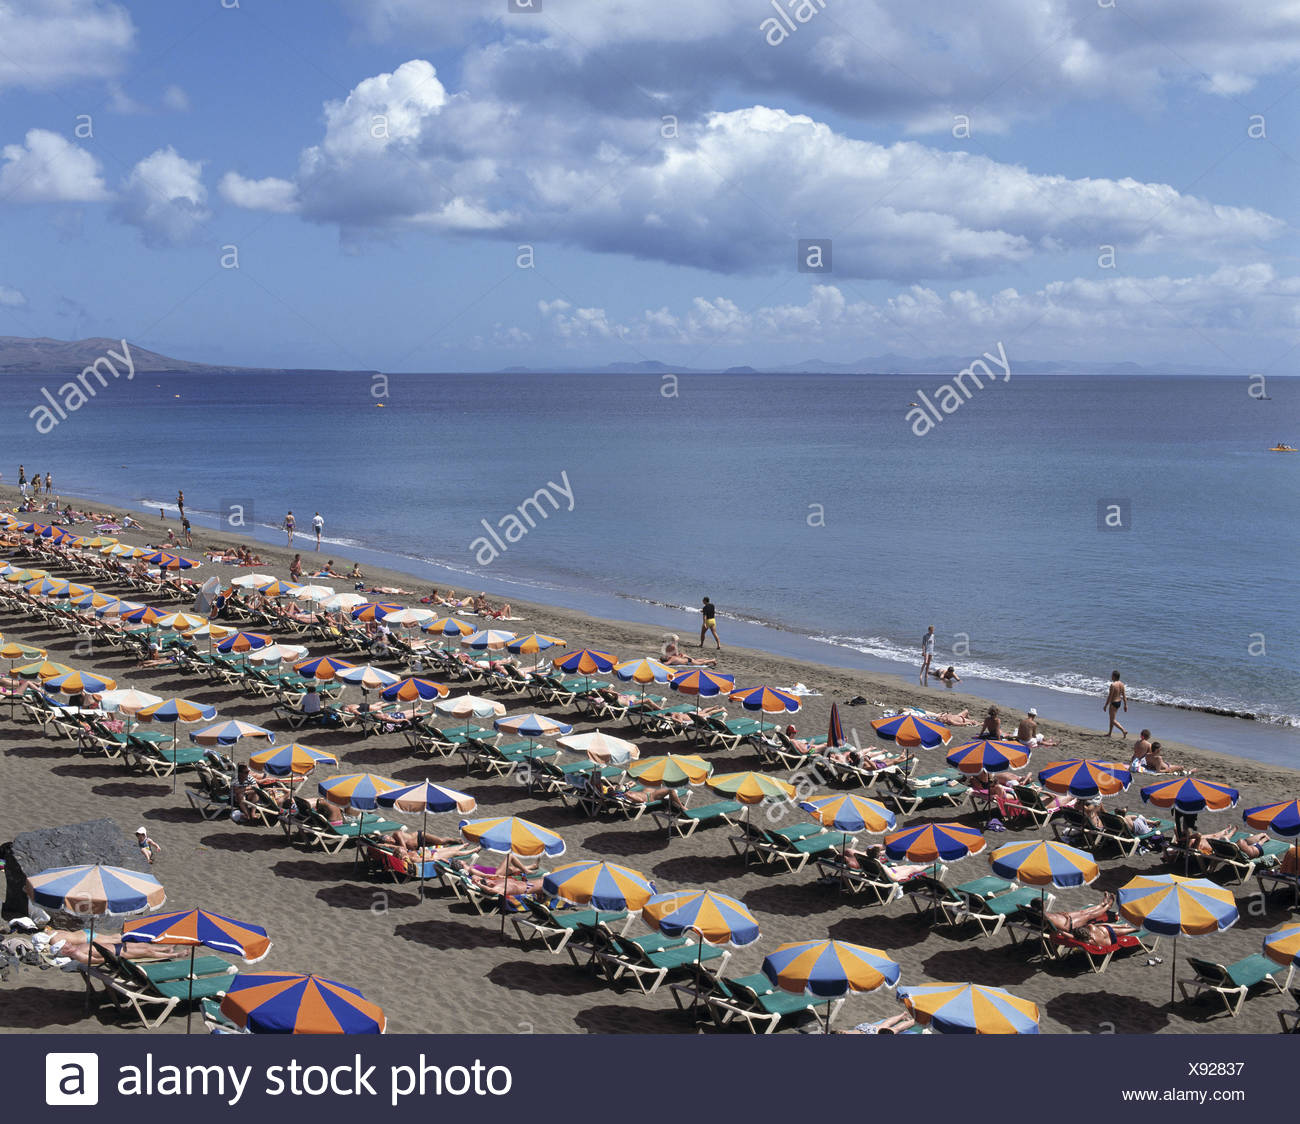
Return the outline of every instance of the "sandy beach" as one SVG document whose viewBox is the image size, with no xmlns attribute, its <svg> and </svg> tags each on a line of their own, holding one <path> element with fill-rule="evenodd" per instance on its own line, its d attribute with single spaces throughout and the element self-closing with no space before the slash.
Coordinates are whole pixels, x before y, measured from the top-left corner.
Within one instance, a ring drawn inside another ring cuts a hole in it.
<svg viewBox="0 0 1300 1124">
<path fill-rule="evenodd" d="M 357 986 L 387 1011 L 391 1033 L 690 1033 L 694 1026 L 676 1011 L 666 988 L 651 997 L 613 989 L 536 945 L 523 950 L 512 934 L 435 890 L 421 903 L 414 886 L 371 883 L 355 870 L 350 851 L 331 856 L 288 845 L 279 830 L 200 820 L 171 782 L 129 773 L 121 764 L 81 758 L 72 744 L 42 738 L 38 727 L 0 715 L 0 842 L 35 828 L 110 815 L 126 833 L 143 824 L 164 848 L 153 870 L 167 888 L 169 908 L 201 907 L 265 925 L 275 942 L 266 969 L 311 971 Z M 1171 941 L 1161 941 L 1158 965 L 1132 955 L 1094 976 L 1082 960 L 1035 964 L 1003 934 L 981 939 L 926 924 L 907 900 L 871 907 L 818 883 L 813 866 L 795 874 L 746 869 L 728 846 L 726 826 L 668 840 L 650 818 L 595 822 L 514 782 L 467 777 L 459 759 L 417 761 L 399 733 L 369 738 L 333 730 L 304 732 L 300 740 L 340 754 L 344 771 L 368 770 L 406 782 L 427 778 L 474 794 L 482 815 L 519 814 L 560 832 L 569 847 L 565 859 L 608 858 L 648 873 L 661 889 L 713 888 L 745 900 L 759 919 L 763 938 L 732 956 L 729 975 L 757 971 L 764 955 L 785 941 L 830 935 L 884 949 L 902 965 L 903 981 L 966 980 L 1002 986 L 1041 1005 L 1044 1030 L 1057 1033 L 1272 1033 L 1278 1029 L 1276 1011 L 1294 1006 L 1288 995 L 1253 998 L 1236 1019 L 1206 1017 L 1211 1007 L 1169 1001 Z M 804 736 L 824 734 L 832 702 L 838 702 L 846 730 L 874 743 L 869 720 L 901 705 L 982 715 L 988 703 L 962 692 L 799 662 L 730 646 L 714 656 L 739 685 L 803 683 L 816 693 L 792 719 Z M 52 657 L 164 696 L 181 695 L 217 706 L 220 716 L 269 725 L 282 743 L 299 739 L 271 714 L 268 700 L 165 669 L 139 671 L 115 648 L 77 656 L 71 635 L 31 623 L 7 601 L 0 601 L 0 626 L 5 638 L 48 647 Z M 79 975 L 28 969 L 0 986 L 0 1031 L 119 1031 L 110 1016 L 85 1017 Z M 576 647 L 607 649 L 621 658 L 658 654 L 663 630 L 512 600 L 516 620 L 503 628 L 554 633 Z M 1201 816 L 1202 830 L 1241 825 L 1241 808 L 1297 795 L 1300 773 L 1166 741 L 1166 757 L 1242 790 L 1238 810 Z M 1228 932 L 1178 942 L 1178 977 L 1187 978 L 1187 955 L 1228 963 L 1259 951 L 1261 937 L 1293 916 L 1275 900 L 1266 910 L 1252 881 L 1235 889 L 1242 918 Z M 1077 755 L 1128 761 L 1128 744 L 1101 731 L 1057 724 L 1045 713 L 1039 730 L 1060 745 L 1035 751 L 1030 768 Z M 1057 891 L 1059 908 L 1079 908 L 1143 872 L 1166 872 L 1159 854 L 1117 857 L 1101 856 L 1102 877 L 1091 888 Z M 882 992 L 849 999 L 838 1026 L 896 1013 L 898 1001 Z M 414 605 L 429 589 L 407 574 L 366 569 L 368 583 L 414 591 L 393 599 Z M 753 747 L 743 744 L 735 752 L 706 751 L 717 772 L 761 767 Z M 267 564 L 257 570 L 286 578 L 294 551 L 246 540 Z M 1133 704 L 1123 719 L 1132 733 L 1148 725 L 1159 739 L 1160 709 Z M 141 518 L 143 532 L 117 536 L 133 544 L 165 542 L 168 526 L 155 516 Z M 947 880 L 952 885 L 988 874 L 988 858 L 980 854 L 955 865 Z M 640 739 L 618 727 L 609 731 L 636 739 L 644 754 L 691 750 L 682 739 Z M 189 558 L 239 540 L 196 528 Z M 205 563 L 193 576 L 237 577 L 234 567 Z M 968 804 L 954 816 L 900 816 L 900 823 L 949 817 L 973 823 Z M 1135 787 L 1109 804 L 1134 810 L 1142 801 Z M 301 533 L 297 543 L 307 564 L 324 561 Z M 943 750 L 921 750 L 921 766 L 943 767 Z M 431 818 L 431 829 L 451 834 L 456 816 Z M 575 722 L 573 711 L 541 707 L 540 712 Z M 1028 833 L 990 835 L 991 848 Z M 76 508 L 102 510 L 102 505 L 61 496 Z M 162 1029 L 179 1033 L 185 1020 L 172 1017 Z M 512 714 L 534 705 L 507 697 Z M 1020 713 L 1004 713 L 1004 729 L 1013 730 Z M 17 490 L 3 487 L 0 497 L 11 506 Z M 335 568 L 345 570 L 352 561 L 334 554 Z M 313 655 L 335 654 L 308 640 Z M 959 741 L 979 727 L 953 731 Z M 869 705 L 844 705 L 858 695 Z"/>
</svg>

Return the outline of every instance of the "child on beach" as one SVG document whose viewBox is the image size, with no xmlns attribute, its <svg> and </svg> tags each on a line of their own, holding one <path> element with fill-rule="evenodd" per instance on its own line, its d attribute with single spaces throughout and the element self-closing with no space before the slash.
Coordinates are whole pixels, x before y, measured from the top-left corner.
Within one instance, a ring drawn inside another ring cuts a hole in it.
<svg viewBox="0 0 1300 1124">
<path fill-rule="evenodd" d="M 136 829 L 136 843 L 142 854 L 149 864 L 153 866 L 155 853 L 162 850 L 161 846 L 149 836 L 147 830 L 143 825 Z"/>
</svg>

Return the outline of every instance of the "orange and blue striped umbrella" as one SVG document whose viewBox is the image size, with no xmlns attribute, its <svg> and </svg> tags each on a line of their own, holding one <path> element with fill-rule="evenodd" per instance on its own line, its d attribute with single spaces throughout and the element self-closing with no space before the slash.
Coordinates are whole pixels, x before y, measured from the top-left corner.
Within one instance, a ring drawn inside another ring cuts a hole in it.
<svg viewBox="0 0 1300 1124">
<path fill-rule="evenodd" d="M 703 668 L 692 668 L 681 672 L 673 677 L 670 683 L 674 690 L 684 694 L 697 696 L 697 710 L 700 698 L 716 696 L 725 693 L 729 694 L 735 689 L 734 676 L 717 673 Z"/>
<path fill-rule="evenodd" d="M 905 747 L 919 747 L 932 748 L 941 744 L 946 745 L 952 736 L 949 729 L 937 722 L 911 715 L 902 715 L 873 720 L 871 724 L 878 737 Z"/>
<path fill-rule="evenodd" d="M 157 915 L 123 923 L 122 932 L 123 942 L 161 943 L 196 947 L 200 946 L 237 956 L 249 963 L 254 963 L 264 958 L 270 950 L 271 942 L 265 929 L 254 924 L 237 921 L 199 908 Z"/>
<path fill-rule="evenodd" d="M 73 606 L 81 610 L 89 609 L 94 610 L 106 609 L 118 599 L 92 589 L 87 592 L 69 596 Z"/>
<path fill-rule="evenodd" d="M 727 795 L 745 805 L 754 805 L 770 798 L 781 798 L 792 800 L 797 792 L 794 785 L 760 772 L 743 771 L 714 776 L 708 779 L 707 785 L 714 790 Z"/>
<path fill-rule="evenodd" d="M 181 698 L 171 698 L 148 707 L 138 712 L 138 717 L 146 721 L 155 721 L 175 724 L 180 723 L 192 723 L 210 720 L 216 716 L 216 707 Z"/>
<path fill-rule="evenodd" d="M 827 1000 L 826 1033 L 830 1032 L 831 1001 L 838 997 L 897 986 L 901 972 L 901 967 L 882 950 L 832 939 L 788 943 L 780 946 L 763 960 L 762 971 L 774 985 L 788 992 L 808 994 Z"/>
<path fill-rule="evenodd" d="M 1171 961 L 1170 1003 L 1174 1001 L 1176 980 L 1177 942 L 1179 935 L 1200 936 L 1229 928 L 1240 918 L 1233 892 L 1206 879 L 1169 875 L 1139 875 L 1118 890 L 1119 913 L 1129 921 L 1153 933 L 1174 937 L 1174 946 Z"/>
<path fill-rule="evenodd" d="M 1243 816 L 1244 821 L 1251 826 L 1263 830 L 1267 830 L 1284 837 L 1300 837 L 1300 799 L 1291 799 L 1248 809 Z"/>
<path fill-rule="evenodd" d="M 689 890 L 657 894 L 642 906 L 642 917 L 646 924 L 670 937 L 676 937 L 695 932 L 701 940 L 716 946 L 727 945 L 742 947 L 755 942 L 760 935 L 758 923 L 749 908 L 741 901 L 711 890 Z"/>
<path fill-rule="evenodd" d="M 886 837 L 884 841 L 887 854 L 894 859 L 906 859 L 912 862 L 927 863 L 952 862 L 982 851 L 988 842 L 979 830 L 962 824 L 950 823 L 927 823 L 910 827 Z"/>
<path fill-rule="evenodd" d="M 242 653 L 259 650 L 268 646 L 273 642 L 273 637 L 269 633 L 245 631 L 239 631 L 219 641 L 216 646 L 218 651 L 227 654 Z"/>
<path fill-rule="evenodd" d="M 1172 808 L 1185 813 L 1196 813 L 1204 810 L 1215 811 L 1224 810 L 1236 804 L 1239 797 L 1239 791 L 1225 785 L 1189 777 L 1179 777 L 1144 787 L 1141 791 L 1142 800 L 1164 808 Z"/>
<path fill-rule="evenodd" d="M 1071 759 L 1051 763 L 1038 773 L 1038 777 L 1043 786 L 1054 793 L 1085 798 L 1113 795 L 1128 788 L 1133 774 L 1124 766 L 1119 763 L 1085 759 Z"/>
<path fill-rule="evenodd" d="M 543 882 L 544 891 L 573 905 L 592 908 L 601 912 L 640 909 L 656 894 L 656 887 L 643 873 L 627 867 L 603 861 L 584 860 L 567 864 L 545 875 Z"/>
<path fill-rule="evenodd" d="M 1266 936 L 1263 942 L 1263 954 L 1284 967 L 1291 965 L 1300 968 L 1300 923 L 1288 925 Z"/>
<path fill-rule="evenodd" d="M 148 563 L 156 565 L 161 569 L 176 570 L 193 568 L 199 564 L 192 560 L 170 552 L 159 551 L 144 555 L 144 560 Z"/>
<path fill-rule="evenodd" d="M 235 976 L 220 1006 L 221 1013 L 241 1027 L 255 1034 L 382 1034 L 386 1026 L 386 1016 L 380 1007 L 366 999 L 359 990 L 322 977 L 292 973 L 241 973 Z"/>
<path fill-rule="evenodd" d="M 81 865 L 48 869 L 30 877 L 26 884 L 27 895 L 43 908 L 58 910 L 80 916 L 124 915 L 158 908 L 165 902 L 165 891 L 156 878 L 150 874 L 122 868 L 98 864 Z"/>
<path fill-rule="evenodd" d="M 994 873 L 999 877 L 1033 886 L 1067 888 L 1091 884 L 1099 877 L 1100 871 L 1092 856 L 1084 851 L 1058 842 L 1027 840 L 1004 844 L 990 854 L 990 862 Z"/>
<path fill-rule="evenodd" d="M 428 701 L 447 697 L 451 690 L 446 686 L 422 677 L 407 677 L 385 688 L 379 697 L 389 701 Z"/>
<path fill-rule="evenodd" d="M 979 739 L 964 744 L 949 752 L 946 758 L 947 763 L 964 774 L 974 775 L 987 771 L 992 773 L 1022 768 L 1028 762 L 1029 752 L 1021 745 L 1010 742 Z"/>
<path fill-rule="evenodd" d="M 830 715 L 827 739 L 827 747 L 831 749 L 839 748 L 847 744 L 837 701 L 833 702 Z"/>
<path fill-rule="evenodd" d="M 803 704 L 797 696 L 766 686 L 731 691 L 729 698 L 740 703 L 745 709 L 759 711 L 764 715 L 797 712 Z"/>
<path fill-rule="evenodd" d="M 917 1022 L 939 1033 L 970 1034 L 1038 1034 L 1041 1014 L 1037 1005 L 999 988 L 967 983 L 928 983 L 898 988 L 898 996 Z"/>
<path fill-rule="evenodd" d="M 475 632 L 475 628 L 471 625 L 452 617 L 445 617 L 429 621 L 420 626 L 421 630 L 446 636 L 455 636 L 459 637 L 468 636 Z"/>
<path fill-rule="evenodd" d="M 500 718 L 494 722 L 494 727 L 498 730 L 512 733 L 532 739 L 571 733 L 573 728 L 570 724 L 535 713 Z"/>
<path fill-rule="evenodd" d="M 353 620 L 368 621 L 382 620 L 389 613 L 397 611 L 404 607 L 399 603 L 383 602 L 364 602 L 352 609 L 350 614 Z"/>
<path fill-rule="evenodd" d="M 137 606 L 120 613 L 122 619 L 132 623 L 142 623 L 148 625 L 157 625 L 167 614 L 147 605 Z"/>
<path fill-rule="evenodd" d="M 535 654 L 553 647 L 563 647 L 567 645 L 563 639 L 545 634 L 532 633 L 512 640 L 506 646 L 509 651 L 519 654 Z"/>
<path fill-rule="evenodd" d="M 160 627 L 181 632 L 188 632 L 203 626 L 208 623 L 207 618 L 194 613 L 186 612 L 175 612 L 166 615 L 157 622 Z"/>
<path fill-rule="evenodd" d="M 688 784 L 697 785 L 704 783 L 714 767 L 699 756 L 667 754 L 654 756 L 630 764 L 627 773 L 645 786 L 652 787 L 662 786 L 677 787 Z"/>
<path fill-rule="evenodd" d="M 54 689 L 63 694 L 72 695 L 86 693 L 96 694 L 116 688 L 116 680 L 106 677 L 99 677 L 87 672 L 71 671 L 50 679 L 46 683 L 47 689 Z"/>
<path fill-rule="evenodd" d="M 24 584 L 24 590 L 35 596 L 61 596 L 70 584 L 66 579 L 44 576 Z"/>
<path fill-rule="evenodd" d="M 377 796 L 402 787 L 399 782 L 377 775 L 363 772 L 354 774 L 338 775 L 319 782 L 318 789 L 322 796 L 336 805 L 349 806 L 359 810 L 371 810 L 377 807 Z"/>
<path fill-rule="evenodd" d="M 825 827 L 849 834 L 863 832 L 878 834 L 893 830 L 896 825 L 896 815 L 883 804 L 875 800 L 851 793 L 834 793 L 809 798 L 800 802 L 799 806 Z"/>
<path fill-rule="evenodd" d="M 318 764 L 338 765 L 340 759 L 334 754 L 297 743 L 291 743 L 284 746 L 269 748 L 249 757 L 250 763 L 275 776 L 295 775 L 302 776 L 310 772 Z"/>
<path fill-rule="evenodd" d="M 313 659 L 297 663 L 293 666 L 298 675 L 304 678 L 326 681 L 335 679 L 339 672 L 358 666 L 350 661 L 328 657 L 318 657 Z"/>
<path fill-rule="evenodd" d="M 510 816 L 460 822 L 459 828 L 467 841 L 477 843 L 484 849 L 502 854 L 512 854 L 522 857 L 557 856 L 565 852 L 565 843 L 557 833 L 522 818 Z"/>
<path fill-rule="evenodd" d="M 296 582 L 279 579 L 272 579 L 269 581 L 258 583 L 253 588 L 262 595 L 274 598 L 296 595 L 303 586 Z"/>
<path fill-rule="evenodd" d="M 652 658 L 641 658 L 621 662 L 614 667 L 614 672 L 620 680 L 634 682 L 643 686 L 653 683 L 666 683 L 677 673 L 677 669 Z"/>
<path fill-rule="evenodd" d="M 380 794 L 377 799 L 380 806 L 391 807 L 403 812 L 442 813 L 456 811 L 466 815 L 477 809 L 477 800 L 468 794 L 426 781 L 406 785 Z"/>
<path fill-rule="evenodd" d="M 608 673 L 618 661 L 612 654 L 594 650 L 582 649 L 571 654 L 556 662 L 556 666 L 565 671 L 574 674 L 587 675 Z"/>
</svg>

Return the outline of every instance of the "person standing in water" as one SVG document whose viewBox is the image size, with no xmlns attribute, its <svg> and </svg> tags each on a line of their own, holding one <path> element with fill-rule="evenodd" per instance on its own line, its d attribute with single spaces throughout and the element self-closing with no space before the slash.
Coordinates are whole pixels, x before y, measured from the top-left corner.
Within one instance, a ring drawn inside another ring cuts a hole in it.
<svg viewBox="0 0 1300 1124">
<path fill-rule="evenodd" d="M 323 518 L 318 510 L 314 515 L 312 521 L 312 527 L 315 535 L 316 545 L 316 552 L 320 552 L 322 534 L 324 522 Z"/>
<path fill-rule="evenodd" d="M 287 535 L 287 546 L 292 546 L 295 532 L 295 521 L 293 513 L 290 509 L 286 515 L 283 525 Z"/>
<path fill-rule="evenodd" d="M 716 607 L 711 601 L 709 597 L 704 596 L 701 609 L 702 619 L 699 647 L 704 647 L 706 634 L 712 634 L 718 650 L 722 649 L 716 629 L 716 620 L 717 614 Z"/>
<path fill-rule="evenodd" d="M 178 490 L 177 499 L 178 512 L 182 522 L 185 518 L 185 512 L 184 495 L 182 490 Z"/>
<path fill-rule="evenodd" d="M 1127 730 L 1118 722 L 1118 714 L 1121 707 L 1127 713 L 1127 699 L 1126 686 L 1121 679 L 1121 674 L 1119 670 L 1113 670 L 1106 698 L 1102 707 L 1108 712 L 1109 724 L 1106 736 L 1109 738 L 1114 730 L 1118 728 L 1123 736 L 1127 736 Z"/>
<path fill-rule="evenodd" d="M 922 660 L 919 681 L 924 686 L 928 683 L 928 676 L 934 650 L 934 626 L 930 625 L 926 633 L 923 637 L 921 646 Z"/>
</svg>

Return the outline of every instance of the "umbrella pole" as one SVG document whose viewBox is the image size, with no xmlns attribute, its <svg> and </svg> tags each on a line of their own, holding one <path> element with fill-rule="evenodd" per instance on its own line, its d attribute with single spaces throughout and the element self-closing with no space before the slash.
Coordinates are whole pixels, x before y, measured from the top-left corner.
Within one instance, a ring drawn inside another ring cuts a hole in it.
<svg viewBox="0 0 1300 1124">
<path fill-rule="evenodd" d="M 359 869 L 361 853 L 361 843 L 363 832 L 365 810 L 359 809 L 359 815 L 357 827 L 356 848 L 354 863 L 354 872 Z"/>
<path fill-rule="evenodd" d="M 93 963 L 94 947 L 95 916 L 92 912 L 90 920 L 89 935 L 87 950 L 87 966 L 86 979 L 85 1010 L 88 1014 L 90 1010 L 92 991 L 90 969 Z"/>
<path fill-rule="evenodd" d="M 1170 1003 L 1174 1003 L 1175 997 L 1176 971 L 1178 934 L 1175 932 L 1173 940 L 1173 951 L 1171 957 L 1171 982 Z"/>
<path fill-rule="evenodd" d="M 422 824 L 420 838 L 417 842 L 417 852 L 420 856 L 419 862 L 420 866 L 419 898 L 422 904 L 425 896 L 426 867 L 423 852 L 425 845 L 425 835 L 427 824 L 428 804 L 426 799 L 422 812 Z"/>
<path fill-rule="evenodd" d="M 188 1036 L 191 1030 L 192 1010 L 195 954 L 196 944 L 191 944 L 190 949 L 187 1004 L 186 1033 Z"/>
</svg>

